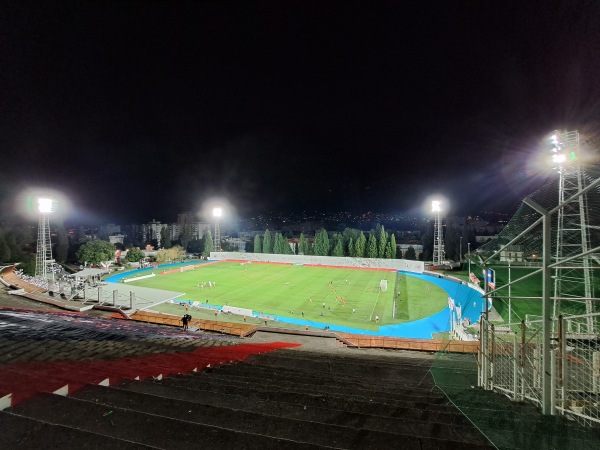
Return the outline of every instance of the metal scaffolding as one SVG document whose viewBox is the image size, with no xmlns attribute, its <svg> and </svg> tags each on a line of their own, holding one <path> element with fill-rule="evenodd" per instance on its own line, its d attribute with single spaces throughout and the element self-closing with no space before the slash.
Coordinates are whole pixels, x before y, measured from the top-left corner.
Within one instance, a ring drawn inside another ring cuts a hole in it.
<svg viewBox="0 0 600 450">
<path fill-rule="evenodd" d="M 559 175 L 558 203 L 563 206 L 558 210 L 556 221 L 556 244 L 555 248 L 553 277 L 554 281 L 554 293 L 553 318 L 562 313 L 561 301 L 577 302 L 583 305 L 586 315 L 593 312 L 592 298 L 594 297 L 589 249 L 591 248 L 590 231 L 588 220 L 587 194 L 577 195 L 585 189 L 586 182 L 581 165 L 580 139 L 578 131 L 555 131 L 551 137 L 553 162 Z M 593 322 L 590 315 L 589 327 L 588 331 L 593 332 Z"/>
</svg>

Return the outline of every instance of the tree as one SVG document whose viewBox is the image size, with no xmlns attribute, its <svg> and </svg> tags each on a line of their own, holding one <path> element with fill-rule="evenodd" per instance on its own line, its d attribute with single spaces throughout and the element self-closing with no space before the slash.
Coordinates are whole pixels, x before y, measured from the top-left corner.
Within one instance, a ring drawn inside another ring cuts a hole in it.
<svg viewBox="0 0 600 450">
<path fill-rule="evenodd" d="M 339 241 L 341 245 L 342 250 L 342 254 L 340 255 L 335 255 L 338 256 L 344 256 L 344 250 L 343 246 L 344 238 L 342 234 L 340 233 L 334 233 L 331 240 L 331 248 L 332 246 L 331 254 L 334 255 L 334 250 L 337 246 Z"/>
<path fill-rule="evenodd" d="M 390 247 L 390 257 L 391 259 L 395 259 L 397 256 L 397 247 L 394 233 L 390 233 L 390 237 L 389 241 Z"/>
<path fill-rule="evenodd" d="M 9 247 L 3 234 L 0 234 L 0 262 L 9 262 L 11 259 L 11 252 Z"/>
<path fill-rule="evenodd" d="M 68 253 L 69 247 L 69 242 L 67 233 L 64 224 L 60 223 L 57 230 L 57 240 L 55 256 L 56 261 L 63 263 L 67 260 Z"/>
<path fill-rule="evenodd" d="M 163 248 L 167 249 L 171 247 L 172 247 L 171 237 L 170 232 L 168 226 L 163 226 L 160 230 L 160 240 Z"/>
<path fill-rule="evenodd" d="M 209 257 L 211 252 L 214 251 L 214 246 L 212 236 L 210 230 L 211 229 L 205 229 L 203 236 L 203 247 L 202 256 L 206 257 L 207 258 Z"/>
<path fill-rule="evenodd" d="M 77 234 L 77 238 L 78 242 L 83 243 L 83 242 L 87 241 L 87 236 L 85 232 L 85 228 L 84 227 L 80 225 L 78 228 Z"/>
<path fill-rule="evenodd" d="M 256 234 L 254 238 L 254 253 L 261 253 L 262 250 L 260 236 L 259 234 Z"/>
<path fill-rule="evenodd" d="M 298 254 L 301 255 L 308 255 L 310 251 L 309 244 L 307 239 L 302 232 L 300 235 L 298 249 Z"/>
<path fill-rule="evenodd" d="M 378 258 L 377 240 L 374 234 L 375 233 L 370 233 L 367 245 L 367 255 L 365 255 L 369 258 Z"/>
<path fill-rule="evenodd" d="M 416 254 L 415 250 L 413 246 L 409 246 L 405 253 L 404 258 L 404 259 L 411 260 L 416 260 Z"/>
<path fill-rule="evenodd" d="M 273 253 L 286 254 L 291 254 L 293 253 L 292 249 L 289 244 L 288 240 L 280 233 L 276 233 L 274 241 L 274 248 Z"/>
<path fill-rule="evenodd" d="M 378 244 L 378 256 L 379 258 L 383 258 L 385 257 L 386 247 L 387 243 L 388 245 L 388 234 L 385 230 L 383 225 L 379 228 L 379 232 L 377 236 Z"/>
<path fill-rule="evenodd" d="M 179 241 L 181 245 L 181 247 L 187 250 L 190 243 L 191 240 L 192 242 L 192 238 L 191 231 L 189 225 L 184 225 L 183 228 L 182 232 L 179 238 Z"/>
<path fill-rule="evenodd" d="M 356 249 L 352 237 L 350 237 L 348 243 L 348 255 L 351 257 L 355 257 L 356 255 Z"/>
<path fill-rule="evenodd" d="M 272 253 L 273 248 L 273 245 L 271 241 L 271 235 L 268 229 L 267 229 L 264 234 L 263 243 L 263 253 Z"/>
<path fill-rule="evenodd" d="M 180 246 L 175 246 L 168 249 L 162 249 L 158 250 L 156 258 L 157 262 L 161 264 L 163 263 L 184 260 L 187 254 L 184 248 Z"/>
<path fill-rule="evenodd" d="M 359 230 L 351 228 L 345 228 L 342 234 L 344 240 L 343 245 L 344 243 L 345 254 L 352 256 L 354 256 L 356 249 L 353 247 L 358 238 L 360 233 Z"/>
<path fill-rule="evenodd" d="M 358 257 L 365 257 L 366 255 L 366 238 L 363 232 L 361 231 L 355 245 L 355 256 Z"/>
<path fill-rule="evenodd" d="M 337 240 L 337 241 L 333 250 L 333 256 L 342 257 L 344 256 L 342 240 L 341 239 Z"/>
<path fill-rule="evenodd" d="M 328 256 L 330 247 L 329 238 L 327 233 L 323 228 L 315 235 L 315 239 L 313 247 L 314 253 L 315 255 L 324 256 Z"/>
<path fill-rule="evenodd" d="M 183 242 L 180 241 L 183 248 L 186 248 L 189 253 L 194 253 L 196 254 L 201 253 L 202 249 L 202 239 L 194 238 L 189 241 L 185 247 L 183 246 Z"/>
<path fill-rule="evenodd" d="M 145 256 L 141 249 L 139 247 L 135 247 L 128 250 L 125 259 L 128 262 L 139 262 L 143 260 Z"/>
<path fill-rule="evenodd" d="M 272 251 L 271 253 L 277 254 L 281 254 L 283 253 L 283 249 L 281 245 L 281 234 L 277 231 L 274 236 L 273 243 Z"/>
<path fill-rule="evenodd" d="M 386 245 L 384 254 L 384 258 L 389 259 L 393 258 L 392 257 L 391 243 L 388 241 Z"/>
<path fill-rule="evenodd" d="M 19 244 L 17 241 L 17 237 L 16 233 L 14 229 L 10 229 L 4 233 L 4 240 L 10 251 L 10 259 L 14 261 L 19 261 L 21 258 L 23 253 L 22 250 L 23 243 Z"/>
<path fill-rule="evenodd" d="M 109 263 L 115 259 L 115 246 L 108 241 L 96 240 L 91 240 L 81 245 L 76 254 L 77 260 L 80 262 L 85 262 L 102 265 L 103 267 L 108 268 Z"/>
</svg>

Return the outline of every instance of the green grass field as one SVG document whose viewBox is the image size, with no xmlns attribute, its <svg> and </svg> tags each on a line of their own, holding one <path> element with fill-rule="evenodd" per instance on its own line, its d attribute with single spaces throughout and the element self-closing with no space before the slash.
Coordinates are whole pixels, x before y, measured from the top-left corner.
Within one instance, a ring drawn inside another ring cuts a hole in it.
<svg viewBox="0 0 600 450">
<path fill-rule="evenodd" d="M 395 272 L 255 263 L 242 265 L 238 262 L 224 262 L 215 264 L 208 264 L 193 270 L 162 275 L 137 281 L 131 284 L 152 288 L 184 292 L 182 299 L 221 306 L 226 305 L 251 309 L 264 314 L 296 319 L 308 323 L 327 323 L 359 328 L 376 330 L 375 316 L 379 316 L 381 326 L 416 320 L 436 313 L 447 306 L 447 293 L 432 283 L 401 274 L 398 282 L 399 294 L 396 320 L 392 317 L 395 285 L 397 281 Z M 174 305 L 165 304 L 154 306 L 154 310 L 176 314 L 181 314 L 181 308 Z M 380 290 L 380 280 L 387 280 L 388 288 L 385 293 Z M 200 287 L 199 283 L 216 283 L 215 287 Z M 194 317 L 201 318 L 200 314 L 194 311 Z M 203 311 L 209 317 L 211 312 Z"/>
</svg>

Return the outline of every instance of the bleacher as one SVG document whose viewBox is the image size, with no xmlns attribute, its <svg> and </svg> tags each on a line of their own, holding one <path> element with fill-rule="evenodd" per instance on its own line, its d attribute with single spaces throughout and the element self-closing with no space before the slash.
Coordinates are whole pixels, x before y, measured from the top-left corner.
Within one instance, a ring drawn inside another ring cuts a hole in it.
<svg viewBox="0 0 600 450">
<path fill-rule="evenodd" d="M 438 359 L 434 353 L 301 346 L 302 342 L 286 343 L 286 335 L 278 335 L 280 342 L 263 342 L 205 333 L 184 332 L 179 328 L 115 319 L 100 319 L 80 314 L 0 308 L 0 322 L 4 324 L 0 339 L 0 441 L 6 449 L 73 448 L 100 449 L 171 449 L 176 448 L 259 449 L 467 449 L 471 450 L 495 448 L 436 385 L 432 366 Z M 445 389 L 455 389 L 454 395 L 473 395 L 474 389 L 468 385 L 477 370 L 473 355 L 447 353 L 442 365 L 438 364 L 435 376 L 447 379 Z M 518 419 L 528 430 L 541 416 L 536 413 L 527 416 L 519 412 Z M 502 412 L 502 422 L 494 422 L 494 411 L 485 411 L 498 427 L 510 421 L 509 410 Z M 589 448 L 594 441 L 579 436 L 575 442 L 581 448 Z M 523 448 L 518 435 L 512 435 L 515 445 L 498 448 Z M 480 400 L 474 397 L 469 407 L 477 408 Z M 493 395 L 482 390 L 478 395 Z"/>
</svg>

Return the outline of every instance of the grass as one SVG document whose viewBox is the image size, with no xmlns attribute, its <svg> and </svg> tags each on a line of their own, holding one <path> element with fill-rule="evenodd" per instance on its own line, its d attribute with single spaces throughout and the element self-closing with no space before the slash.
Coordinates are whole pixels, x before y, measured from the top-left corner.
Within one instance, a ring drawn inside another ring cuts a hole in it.
<svg viewBox="0 0 600 450">
<path fill-rule="evenodd" d="M 437 313 L 447 305 L 447 293 L 435 285 L 420 279 L 400 274 L 398 284 L 400 294 L 397 299 L 398 307 L 397 318 L 393 318 L 394 287 L 396 283 L 396 272 L 255 263 L 242 265 L 238 262 L 222 262 L 214 264 L 207 264 L 193 270 L 162 275 L 137 281 L 131 284 L 152 288 L 184 292 L 182 299 L 220 306 L 226 305 L 251 309 L 264 314 L 296 319 L 304 323 L 316 326 L 321 323 L 375 330 L 381 325 L 396 324 L 419 319 Z M 181 314 L 181 307 L 165 304 L 156 306 L 154 310 L 176 314 Z M 194 317 L 201 318 L 206 314 L 210 318 L 212 311 L 197 312 L 194 308 Z M 388 288 L 386 292 L 382 292 L 379 287 L 382 279 L 387 280 Z M 198 286 L 201 282 L 217 284 L 211 288 Z M 374 322 L 377 315 L 380 319 L 379 326 Z"/>
</svg>

